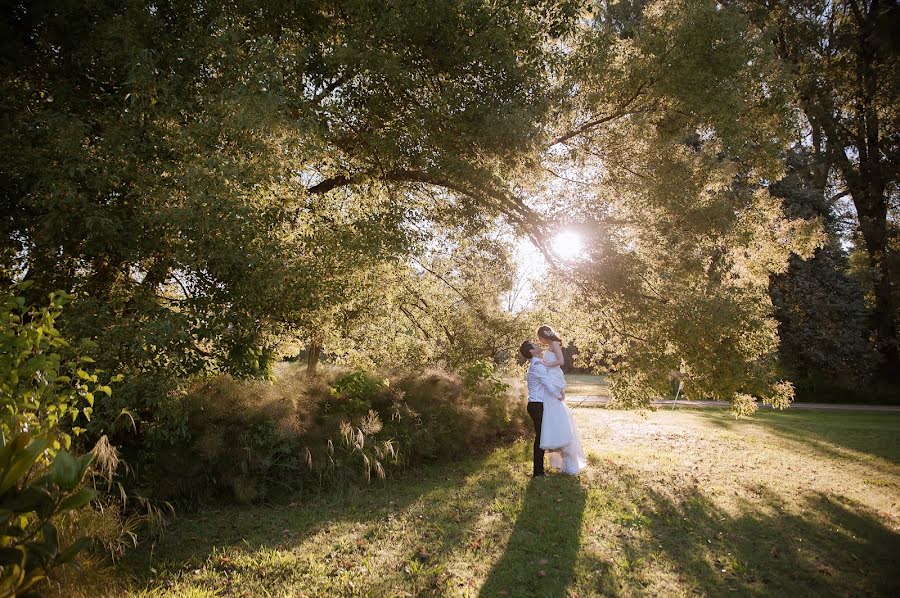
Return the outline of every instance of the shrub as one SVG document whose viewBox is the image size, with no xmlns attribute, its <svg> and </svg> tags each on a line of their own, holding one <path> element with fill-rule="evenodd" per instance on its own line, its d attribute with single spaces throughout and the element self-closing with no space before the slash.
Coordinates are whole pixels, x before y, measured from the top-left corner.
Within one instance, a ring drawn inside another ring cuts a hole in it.
<svg viewBox="0 0 900 598">
<path fill-rule="evenodd" d="M 26 305 L 26 299 L 16 293 L 31 286 L 27 281 L 13 287 L 3 295 L 0 316 L 0 392 L 4 417 L 0 417 L 0 433 L 8 437 L 20 430 L 56 430 L 56 437 L 47 449 L 52 454 L 61 448 L 70 449 L 72 435 L 78 436 L 83 430 L 80 424 L 90 420 L 96 393 L 111 394 L 110 386 L 99 384 L 98 372 L 87 372 L 84 368 L 94 360 L 74 350 L 54 326 L 65 305 L 71 300 L 71 296 L 63 292 L 50 293 L 48 307 L 37 308 Z M 90 343 L 84 343 L 80 349 L 90 349 Z"/>
<path fill-rule="evenodd" d="M 526 430 L 526 415 L 518 389 L 499 379 L 494 370 L 481 365 L 465 370 L 463 378 L 438 370 L 432 370 L 402 378 L 395 385 L 403 392 L 404 402 L 396 407 L 390 431 L 397 435 L 401 454 L 405 463 L 458 459 L 464 455 L 483 450 L 503 439 L 520 435 Z"/>
<path fill-rule="evenodd" d="M 148 456 L 149 476 L 145 476 L 146 491 L 159 498 L 194 503 L 215 495 L 243 503 L 266 498 L 266 489 L 276 484 L 284 469 L 294 469 L 297 465 L 296 451 L 289 441 L 293 431 L 300 427 L 295 417 L 294 400 L 288 396 L 280 396 L 271 385 L 263 382 L 239 382 L 227 376 L 220 376 L 198 384 L 191 389 L 183 401 L 187 439 L 154 449 Z"/>
<path fill-rule="evenodd" d="M 90 453 L 78 459 L 67 452 L 73 435 L 80 434 L 82 421 L 90 418 L 96 392 L 111 394 L 110 388 L 99 383 L 98 372 L 88 372 L 92 358 L 78 355 L 56 330 L 55 323 L 70 297 L 64 293 L 50 293 L 48 307 L 32 308 L 16 293 L 27 288 L 29 283 L 21 283 L 3 294 L 0 310 L 0 413 L 0 595 L 12 595 L 28 591 L 47 576 L 54 567 L 71 562 L 77 553 L 91 542 L 85 536 L 70 543 L 61 542 L 57 524 L 63 515 L 87 505 L 98 494 L 91 488 L 83 488 L 82 483 L 94 455 Z"/>
<path fill-rule="evenodd" d="M 387 388 L 388 384 L 387 380 L 380 380 L 365 372 L 351 372 L 337 378 L 331 386 L 330 391 L 331 395 L 337 397 L 346 397 L 357 400 L 366 401 L 370 401 L 374 399 L 378 396 Z"/>
<path fill-rule="evenodd" d="M 33 436 L 27 432 L 21 432 L 7 441 L 0 436 L 0 596 L 14 595 L 28 590 L 46 577 L 49 571 L 55 567 L 72 562 L 77 553 L 90 544 L 90 538 L 83 537 L 65 547 L 61 546 L 58 529 L 53 521 L 66 512 L 85 506 L 97 496 L 93 489 L 81 488 L 81 484 L 93 456 L 90 452 L 78 461 L 65 451 L 59 451 L 49 465 L 41 461 L 56 438 L 47 432 Z"/>
<path fill-rule="evenodd" d="M 520 398 L 488 365 L 461 377 L 437 370 L 392 379 L 363 372 L 346 372 L 324 369 L 316 376 L 307 376 L 300 367 L 284 364 L 278 368 L 275 382 L 240 382 L 224 375 L 196 383 L 184 401 L 189 440 L 154 453 L 143 485 L 155 497 L 191 505 L 213 498 L 243 503 L 293 496 L 300 492 L 370 483 L 385 479 L 391 470 L 423 462 L 457 458 L 524 431 L 525 413 Z"/>
</svg>

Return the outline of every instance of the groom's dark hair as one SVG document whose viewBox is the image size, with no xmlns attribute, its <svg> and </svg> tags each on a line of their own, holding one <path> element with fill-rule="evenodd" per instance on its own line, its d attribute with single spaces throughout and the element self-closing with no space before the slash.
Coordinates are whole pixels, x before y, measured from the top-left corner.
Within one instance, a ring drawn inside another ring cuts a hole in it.
<svg viewBox="0 0 900 598">
<path fill-rule="evenodd" d="M 532 356 L 531 351 L 534 345 L 531 341 L 524 341 L 520 347 L 520 353 L 525 360 L 530 360 Z"/>
</svg>

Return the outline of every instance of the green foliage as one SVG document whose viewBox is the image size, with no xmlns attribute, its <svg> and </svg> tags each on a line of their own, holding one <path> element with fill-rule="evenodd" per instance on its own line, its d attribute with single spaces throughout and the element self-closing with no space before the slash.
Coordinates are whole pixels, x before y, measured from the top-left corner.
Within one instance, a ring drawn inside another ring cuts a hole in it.
<svg viewBox="0 0 900 598">
<path fill-rule="evenodd" d="M 330 390 L 332 396 L 366 401 L 370 401 L 384 391 L 388 386 L 388 381 L 378 379 L 365 372 L 358 371 L 346 374 L 336 379 Z"/>
<path fill-rule="evenodd" d="M 188 441 L 180 440 L 149 455 L 148 474 L 143 480 L 146 492 L 157 498 L 195 504 L 213 498 L 244 503 L 263 501 L 329 483 L 353 483 L 361 480 L 362 460 L 352 446 L 342 441 L 342 425 L 350 426 L 349 411 L 366 413 L 367 404 L 348 395 L 335 398 L 330 381 L 321 378 L 309 379 L 297 368 L 281 372 L 274 382 L 241 382 L 229 377 L 218 377 L 193 387 L 185 400 Z M 343 438 L 355 444 L 358 439 Z"/>
<path fill-rule="evenodd" d="M 737 407 L 760 400 L 786 407 L 792 392 L 777 364 L 778 336 L 768 291 L 769 275 L 784 271 L 791 251 L 808 257 L 820 240 L 817 226 L 786 216 L 780 204 L 762 184 L 781 175 L 780 151 L 787 138 L 788 111 L 783 101 L 788 82 L 766 38 L 734 4 L 699 1 L 618 3 L 594 8 L 592 27 L 581 30 L 568 74 L 579 91 L 564 119 L 558 145 L 544 156 L 545 167 L 578 184 L 545 185 L 559 214 L 584 236 L 586 247 L 582 259 L 563 265 L 542 285 L 541 310 L 580 351 L 579 359 L 609 372 L 613 397 L 622 404 L 641 405 L 668 392 L 673 372 L 682 372 L 686 395 L 732 400 Z"/>
<path fill-rule="evenodd" d="M 164 500 L 177 500 L 181 503 L 195 503 L 215 495 L 241 502 L 264 500 L 282 479 L 288 479 L 302 464 L 300 449 L 291 439 L 306 413 L 295 409 L 295 404 L 303 404 L 294 397 L 304 391 L 302 386 L 295 387 L 291 393 L 270 383 L 259 382 L 245 387 L 230 377 L 222 376 L 195 384 L 183 401 L 183 434 L 160 443 L 143 456 L 145 474 L 138 479 L 137 493 Z"/>
<path fill-rule="evenodd" d="M 485 368 L 473 375 L 470 371 L 467 384 L 457 377 L 438 370 L 404 376 L 394 384 L 403 391 L 403 402 L 395 406 L 391 419 L 385 426 L 398 441 L 401 459 L 408 463 L 415 463 L 458 459 L 476 449 L 489 446 L 506 437 L 523 433 L 527 428 L 527 415 L 522 406 L 523 388 L 503 382 L 493 375 L 482 378 Z"/>
<path fill-rule="evenodd" d="M 0 278 L 33 277 L 35 295 L 61 287 L 90 297 L 69 310 L 62 330 L 67 336 L 97 338 L 99 366 L 127 374 L 126 385 L 98 416 L 96 431 L 124 434 L 133 420 L 141 438 L 181 436 L 171 399 L 191 376 L 222 372 L 239 377 L 266 377 L 286 345 L 307 341 L 334 322 L 337 339 L 367 320 L 363 301 L 378 269 L 406 255 L 429 220 L 453 215 L 460 219 L 503 212 L 503 201 L 484 195 L 474 201 L 454 202 L 422 192 L 425 186 L 499 185 L 496 173 L 532 147 L 555 92 L 545 76 L 547 63 L 560 55 L 547 40 L 568 32 L 581 4 L 568 0 L 515 3 L 340 0 L 336 3 L 217 4 L 199 12 L 195 4 L 178 0 L 157 6 L 64 3 L 17 5 L 0 13 L 5 43 L 0 50 L 0 88 L 4 97 L 0 171 Z"/>
<path fill-rule="evenodd" d="M 485 361 L 476 361 L 464 369 L 462 376 L 464 385 L 468 388 L 474 387 L 479 383 L 485 381 L 489 381 L 503 388 L 505 384 L 495 375 L 495 367 L 493 363 Z"/>
<path fill-rule="evenodd" d="M 486 420 L 486 428 L 504 431 L 510 429 L 520 432 L 528 428 L 524 413 L 521 409 L 521 400 L 516 399 L 526 394 L 523 388 L 503 378 L 495 365 L 491 362 L 480 361 L 475 363 L 463 373 L 463 383 L 469 394 L 475 396 L 485 410 Z"/>
<path fill-rule="evenodd" d="M 858 2 L 854 0 L 780 0 L 770 3 L 738 2 L 754 22 L 770 39 L 784 70 L 790 73 L 792 85 L 787 99 L 798 115 L 797 137 L 812 155 L 815 186 L 828 195 L 847 196 L 854 206 L 854 226 L 862 240 L 872 278 L 872 311 L 870 326 L 875 347 L 882 355 L 881 371 L 896 382 L 900 367 L 896 289 L 890 230 L 896 219 L 898 184 L 900 180 L 900 115 L 896 108 L 900 75 L 900 52 L 896 32 L 900 18 L 900 9 L 896 2 Z"/>
<path fill-rule="evenodd" d="M 779 361 L 795 381 L 803 381 L 805 397 L 815 397 L 814 388 L 867 386 L 880 359 L 868 338 L 870 313 L 865 304 L 863 288 L 855 278 L 850 275 L 848 258 L 841 246 L 839 222 L 836 207 L 815 184 L 815 158 L 808 153 L 794 151 L 787 156 L 787 173 L 783 179 L 772 185 L 772 193 L 782 199 L 786 212 L 795 217 L 822 224 L 826 242 L 807 260 L 792 255 L 786 272 L 772 277 L 770 291 L 779 325 Z"/>
<path fill-rule="evenodd" d="M 67 336 L 98 338 L 100 367 L 126 373 L 128 385 L 109 402 L 91 431 L 123 433 L 133 421 L 139 441 L 180 442 L 188 434 L 178 401 L 186 381 L 212 372 L 265 379 L 280 356 L 312 345 L 340 363 L 369 368 L 442 363 L 454 371 L 477 359 L 503 359 L 529 330 L 526 319 L 506 310 L 498 298 L 514 288 L 508 233 L 541 237 L 554 217 L 583 223 L 595 236 L 592 264 L 576 280 L 591 314 L 612 313 L 597 333 L 617 337 L 606 347 L 626 359 L 639 397 L 684 353 L 706 392 L 773 394 L 771 308 L 759 281 L 783 267 L 790 246 L 803 245 L 802 235 L 754 185 L 778 173 L 777 153 L 785 137 L 785 76 L 774 65 L 769 41 L 735 6 L 701 0 L 586 4 L 575 0 L 541 0 L 530 2 L 341 0 L 336 3 L 220 4 L 198 12 L 194 3 L 178 0 L 150 10 L 141 5 L 30 5 L 2 13 L 2 29 L 10 33 L 0 63 L 5 104 L 0 140 L 4 213 L 0 270 L 5 277 L 33 273 L 36 293 L 62 287 L 87 294 L 60 325 Z M 622 338 L 620 321 L 654 333 Z M 705 337 L 693 347 L 671 347 L 695 332 Z M 700 323 L 664 323 L 696 310 Z M 372 348 L 389 336 L 383 355 Z"/>
<path fill-rule="evenodd" d="M 112 394 L 110 386 L 101 383 L 99 376 L 103 370 L 86 371 L 95 360 L 81 352 L 96 347 L 90 343 L 84 343 L 74 350 L 55 327 L 64 307 L 71 301 L 71 296 L 63 292 L 54 292 L 49 295 L 49 304 L 45 307 L 30 306 L 21 294 L 31 286 L 31 282 L 23 282 L 6 290 L 0 300 L 0 402 L 3 412 L 0 422 L 0 434 L 7 439 L 19 431 L 53 430 L 58 434 L 49 448 L 51 456 L 62 447 L 69 449 L 73 435 L 77 436 L 85 429 L 81 426 L 91 419 L 96 396 Z M 119 381 L 118 376 L 110 382 Z"/>
<path fill-rule="evenodd" d="M 92 368 L 93 359 L 80 351 L 92 347 L 86 344 L 76 350 L 62 337 L 55 324 L 72 297 L 62 292 L 50 293 L 48 307 L 31 307 L 21 293 L 31 285 L 26 281 L 5 290 L 0 311 L 0 387 L 3 412 L 0 416 L 0 594 L 5 596 L 29 592 L 56 567 L 73 562 L 74 557 L 92 541 L 83 536 L 68 543 L 58 527 L 97 497 L 97 491 L 82 484 L 95 455 L 93 451 L 77 459 L 66 450 L 82 431 L 82 419 L 89 420 L 96 397 L 112 395 L 110 387 L 100 382 L 102 371 Z"/>
<path fill-rule="evenodd" d="M 429 226 L 409 263 L 382 267 L 368 273 L 365 283 L 341 308 L 328 313 L 329 318 L 316 329 L 324 352 L 334 363 L 357 369 L 413 370 L 437 365 L 459 371 L 475 360 L 502 360 L 515 350 L 522 338 L 533 331 L 527 313 L 514 313 L 502 300 L 503 296 L 514 293 L 516 262 L 510 242 L 492 237 L 497 232 L 471 224 L 476 230 L 448 223 Z"/>
<path fill-rule="evenodd" d="M 413 333 L 426 339 L 432 353 L 429 363 L 439 363 L 454 371 L 464 371 L 472 362 L 484 360 L 500 361 L 516 350 L 522 339 L 533 331 L 527 314 L 515 312 L 503 303 L 503 297 L 515 292 L 515 273 L 518 267 L 511 244 L 487 232 L 477 233 L 463 229 L 449 229 L 435 239 L 431 250 L 416 258 L 398 299 L 398 320 Z"/>
<path fill-rule="evenodd" d="M 560 299 L 577 343 L 612 367 L 618 397 L 638 403 L 667 388 L 671 370 L 685 370 L 688 393 L 727 398 L 748 396 L 784 405 L 790 395 L 776 364 L 777 333 L 767 289 L 769 276 L 784 271 L 791 250 L 808 257 L 818 242 L 816 226 L 789 218 L 764 187 L 781 175 L 780 153 L 791 133 L 790 88 L 795 79 L 773 50 L 768 20 L 743 5 L 705 0 L 599 3 L 565 0 L 486 2 L 481 0 L 285 2 L 215 4 L 198 11 L 194 2 L 175 0 L 149 9 L 139 4 L 26 4 L 1 12 L 0 87 L 6 100 L 0 131 L 0 187 L 5 217 L 0 223 L 0 278 L 35 277 L 34 296 L 59 287 L 86 295 L 59 323 L 65 336 L 96 338 L 98 366 L 127 374 L 126 385 L 95 412 L 91 431 L 157 449 L 191 441 L 190 416 L 181 400 L 192 381 L 213 374 L 269 379 L 279 358 L 307 348 L 353 368 L 420 369 L 439 364 L 456 371 L 479 359 L 504 360 L 530 331 L 529 315 L 515 314 L 499 298 L 515 289 L 510 236 L 526 234 L 545 246 L 557 220 L 582 227 L 589 245 L 585 262 L 567 270 Z M 367 398 L 352 404 L 355 418 L 366 413 Z"/>
<path fill-rule="evenodd" d="M 0 593 L 4 596 L 27 592 L 47 576 L 54 567 L 71 563 L 78 552 L 89 545 L 91 539 L 83 537 L 66 546 L 61 545 L 55 519 L 68 512 L 85 506 L 96 497 L 96 490 L 80 487 L 93 457 L 91 452 L 77 460 L 65 451 L 59 451 L 51 463 L 47 464 L 43 458 L 56 439 L 50 432 L 35 434 L 21 432 L 8 439 L 0 437 Z"/>
</svg>

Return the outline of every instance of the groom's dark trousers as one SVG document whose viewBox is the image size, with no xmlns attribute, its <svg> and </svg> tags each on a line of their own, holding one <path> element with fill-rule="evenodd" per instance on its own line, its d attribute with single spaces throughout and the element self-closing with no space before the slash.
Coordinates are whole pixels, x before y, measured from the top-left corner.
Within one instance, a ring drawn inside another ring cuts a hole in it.
<svg viewBox="0 0 900 598">
<path fill-rule="evenodd" d="M 540 449 L 541 439 L 541 430 L 543 411 L 543 403 L 536 401 L 528 401 L 527 410 L 533 422 L 535 431 L 535 437 L 533 449 L 533 476 L 544 476 L 544 450 Z"/>
</svg>

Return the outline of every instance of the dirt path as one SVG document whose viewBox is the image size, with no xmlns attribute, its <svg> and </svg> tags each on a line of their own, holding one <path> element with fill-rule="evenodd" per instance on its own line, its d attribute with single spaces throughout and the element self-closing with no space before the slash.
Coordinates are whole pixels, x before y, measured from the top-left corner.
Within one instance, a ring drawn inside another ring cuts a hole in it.
<svg viewBox="0 0 900 598">
<path fill-rule="evenodd" d="M 790 409 L 845 411 L 900 412 L 900 405 L 843 404 L 811 403 L 804 403 L 796 402 L 791 405 Z M 730 408 L 730 403 L 723 401 L 688 401 L 682 400 L 675 402 L 671 400 L 659 400 L 650 402 L 654 406 L 660 408 L 666 407 L 699 408 L 715 407 L 722 408 Z M 599 406 L 606 405 L 611 399 L 594 395 L 576 395 L 567 397 L 567 403 L 570 407 L 587 406 Z M 759 405 L 763 409 L 772 409 L 770 405 Z"/>
</svg>

